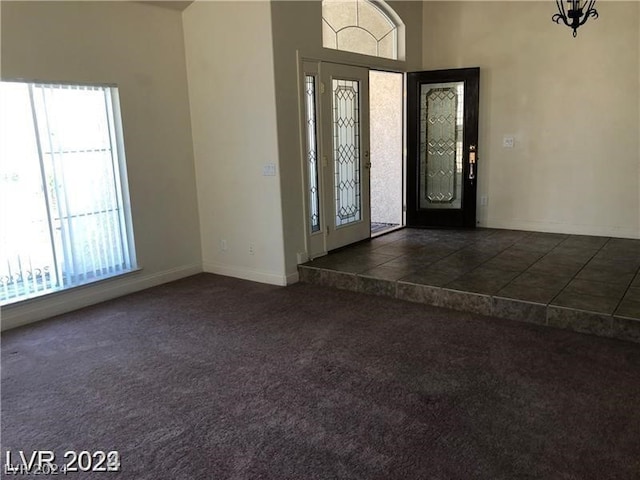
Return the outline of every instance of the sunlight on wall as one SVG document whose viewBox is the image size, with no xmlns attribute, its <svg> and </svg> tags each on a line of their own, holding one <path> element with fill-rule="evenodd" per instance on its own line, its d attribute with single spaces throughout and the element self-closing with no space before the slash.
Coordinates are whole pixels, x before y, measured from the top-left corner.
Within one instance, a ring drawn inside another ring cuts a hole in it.
<svg viewBox="0 0 640 480">
<path fill-rule="evenodd" d="M 402 224 L 402 176 L 403 160 L 402 156 L 403 142 L 403 75 L 398 73 L 370 71 L 370 122 L 371 174 L 371 223 L 385 223 L 397 225 Z"/>
</svg>

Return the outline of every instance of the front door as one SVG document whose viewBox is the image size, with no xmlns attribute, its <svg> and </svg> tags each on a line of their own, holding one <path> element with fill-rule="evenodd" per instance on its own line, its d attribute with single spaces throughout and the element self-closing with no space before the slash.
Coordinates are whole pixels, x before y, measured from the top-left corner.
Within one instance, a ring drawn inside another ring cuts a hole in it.
<svg viewBox="0 0 640 480">
<path fill-rule="evenodd" d="M 479 68 L 459 69 L 407 73 L 407 206 L 406 225 L 412 227 L 476 227 L 476 206 L 479 88 Z"/>
<path fill-rule="evenodd" d="M 302 156 L 305 188 L 304 203 L 308 258 L 315 258 L 335 249 L 370 237 L 370 169 L 369 132 L 369 71 L 365 68 L 314 61 L 302 61 L 301 98 Z"/>
<path fill-rule="evenodd" d="M 329 63 L 320 63 L 320 74 L 324 92 L 321 96 L 322 145 L 322 166 L 323 183 L 322 202 L 324 206 L 326 229 L 326 250 L 329 251 L 370 237 L 370 182 L 369 115 L 368 69 Z"/>
</svg>

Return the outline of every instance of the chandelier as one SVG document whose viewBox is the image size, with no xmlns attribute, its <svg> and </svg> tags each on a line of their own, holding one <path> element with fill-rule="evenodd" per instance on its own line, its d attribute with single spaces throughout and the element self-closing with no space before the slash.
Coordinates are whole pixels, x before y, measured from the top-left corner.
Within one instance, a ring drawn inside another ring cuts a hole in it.
<svg viewBox="0 0 640 480">
<path fill-rule="evenodd" d="M 559 13 L 557 13 L 552 16 L 552 20 L 559 24 L 561 22 L 573 29 L 573 37 L 577 37 L 577 29 L 581 26 L 585 24 L 589 17 L 598 18 L 598 13 L 594 7 L 596 0 L 566 0 L 568 7 L 566 9 L 562 0 L 556 0 Z"/>
</svg>

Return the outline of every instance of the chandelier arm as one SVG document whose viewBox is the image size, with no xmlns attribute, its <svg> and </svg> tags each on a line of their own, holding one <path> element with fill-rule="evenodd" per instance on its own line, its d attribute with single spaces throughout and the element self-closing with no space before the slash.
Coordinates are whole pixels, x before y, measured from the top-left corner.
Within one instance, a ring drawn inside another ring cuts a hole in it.
<svg viewBox="0 0 640 480">
<path fill-rule="evenodd" d="M 568 25 L 565 12 L 564 7 L 562 0 L 556 0 L 556 3 L 559 13 L 557 13 L 552 16 L 552 20 L 557 23 L 559 24 L 561 19 L 565 24 L 566 25 Z"/>
<path fill-rule="evenodd" d="M 598 18 L 599 15 L 595 7 L 596 0 L 590 0 L 587 12 L 586 12 L 588 16 L 595 17 L 593 18 Z"/>
<path fill-rule="evenodd" d="M 570 26 L 566 18 L 559 14 L 554 14 L 551 20 L 558 24 L 562 23 L 560 21 L 566 25 L 566 26 Z"/>
<path fill-rule="evenodd" d="M 567 18 L 566 11 L 564 4 L 564 0 L 556 0 L 556 5 L 557 3 L 560 13 L 561 11 L 561 16 L 565 19 Z"/>
<path fill-rule="evenodd" d="M 552 17 L 552 21 L 553 21 L 558 24 L 560 24 L 560 19 L 566 26 L 570 26 L 570 25 L 567 20 L 566 12 L 562 0 L 556 0 L 557 7 L 559 11 L 559 13 L 554 14 Z"/>
<path fill-rule="evenodd" d="M 590 0 L 587 8 L 579 25 L 580 26 L 584 25 L 588 19 L 588 18 L 592 17 L 594 18 L 598 18 L 599 14 L 598 13 L 595 9 L 594 7 L 596 0 Z"/>
</svg>

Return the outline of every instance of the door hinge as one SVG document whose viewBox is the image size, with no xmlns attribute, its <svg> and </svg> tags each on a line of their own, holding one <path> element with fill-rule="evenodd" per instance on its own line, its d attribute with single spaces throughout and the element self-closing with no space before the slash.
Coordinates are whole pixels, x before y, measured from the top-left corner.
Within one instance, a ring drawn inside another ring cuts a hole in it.
<svg viewBox="0 0 640 480">
<path fill-rule="evenodd" d="M 319 86 L 320 94 L 324 94 L 325 92 L 325 84 L 322 82 L 320 82 Z"/>
<path fill-rule="evenodd" d="M 329 235 L 330 233 L 330 227 L 328 226 L 325 227 L 326 231 L 326 234 Z"/>
<path fill-rule="evenodd" d="M 327 167 L 327 157 L 328 156 L 324 155 L 322 157 L 322 165 L 323 167 Z"/>
</svg>

